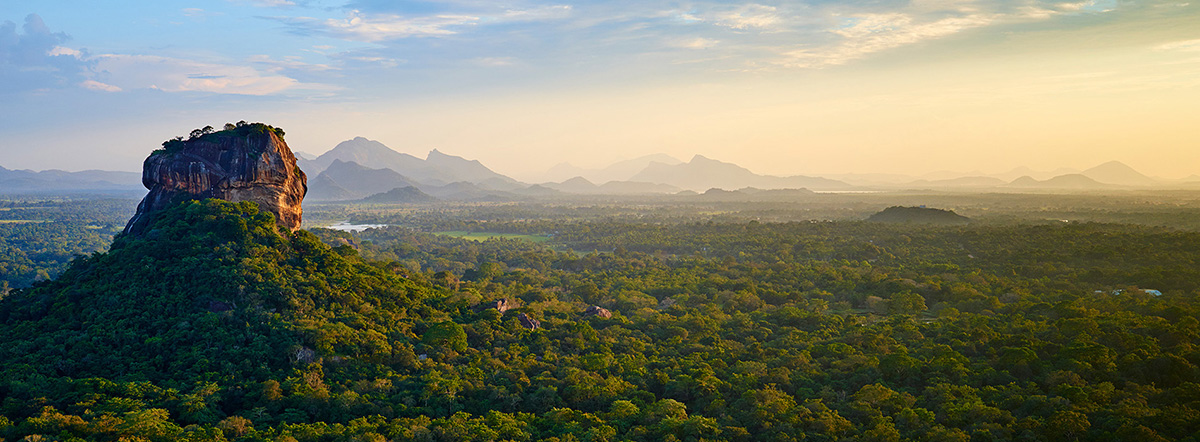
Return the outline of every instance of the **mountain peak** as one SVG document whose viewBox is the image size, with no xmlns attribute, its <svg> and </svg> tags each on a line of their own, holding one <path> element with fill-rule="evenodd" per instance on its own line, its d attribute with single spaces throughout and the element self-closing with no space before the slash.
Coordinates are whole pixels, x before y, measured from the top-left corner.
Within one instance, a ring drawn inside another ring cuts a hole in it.
<svg viewBox="0 0 1200 442">
<path fill-rule="evenodd" d="M 1114 160 L 1104 163 L 1081 172 L 1081 174 L 1096 181 L 1101 183 L 1114 184 L 1128 186 L 1150 186 L 1158 184 L 1157 181 L 1137 171 L 1131 167 L 1119 161 Z"/>
</svg>

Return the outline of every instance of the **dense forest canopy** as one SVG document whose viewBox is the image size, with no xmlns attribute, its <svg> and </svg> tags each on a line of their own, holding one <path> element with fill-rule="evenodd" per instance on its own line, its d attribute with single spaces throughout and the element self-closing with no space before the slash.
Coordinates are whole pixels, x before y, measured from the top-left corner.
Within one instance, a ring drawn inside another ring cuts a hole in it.
<svg viewBox="0 0 1200 442">
<path fill-rule="evenodd" d="M 554 216 L 538 216 L 536 207 L 479 205 L 413 210 L 400 206 L 329 207 L 322 210 L 355 219 L 393 217 L 404 225 L 351 233 L 322 229 L 283 234 L 255 206 L 210 200 L 179 205 L 155 222 L 160 233 L 154 238 L 118 238 L 108 250 L 76 259 L 58 279 L 16 291 L 0 302 L 0 438 L 46 440 L 598 440 L 805 440 L 918 441 L 1063 440 L 1198 440 L 1200 420 L 1200 233 L 1161 227 L 1092 223 L 985 223 L 962 226 L 898 225 L 861 222 L 770 222 L 744 219 L 642 218 L 643 207 L 616 208 L 629 216 L 603 217 L 604 209 L 553 207 Z M 446 230 L 543 235 L 548 243 L 503 238 L 475 241 L 432 233 Z M 592 305 L 611 310 L 611 318 L 585 314 Z M 541 322 L 536 331 L 522 325 L 521 314 Z"/>
</svg>

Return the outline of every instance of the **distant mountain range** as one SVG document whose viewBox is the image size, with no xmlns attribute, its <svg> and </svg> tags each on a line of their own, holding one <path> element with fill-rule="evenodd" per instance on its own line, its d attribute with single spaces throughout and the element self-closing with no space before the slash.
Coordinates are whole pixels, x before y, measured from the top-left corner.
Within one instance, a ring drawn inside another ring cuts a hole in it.
<svg viewBox="0 0 1200 442">
<path fill-rule="evenodd" d="M 379 142 L 360 137 L 340 143 L 331 150 L 312 160 L 298 160 L 299 167 L 312 177 L 323 172 L 337 161 L 345 163 L 354 163 L 368 168 L 387 169 L 394 171 L 410 180 L 430 185 L 443 185 L 462 181 L 474 183 L 485 183 L 492 187 L 514 189 L 526 187 L 513 179 L 495 172 L 482 165 L 479 161 L 445 154 L 435 149 L 430 152 L 424 160 L 411 155 L 398 152 Z"/>
<path fill-rule="evenodd" d="M 670 165 L 682 164 L 680 160 L 666 154 L 659 153 L 622 161 L 600 169 L 590 169 L 580 168 L 567 163 L 560 163 L 546 172 L 546 179 L 553 181 L 562 181 L 578 177 L 583 178 L 593 183 L 605 183 L 615 181 L 629 181 L 633 177 L 653 163 L 660 163 Z"/>
<path fill-rule="evenodd" d="M 729 189 L 738 189 L 748 187 L 768 189 L 803 188 L 814 190 L 842 190 L 852 188 L 850 184 L 841 181 L 818 177 L 799 176 L 781 177 L 756 174 L 736 164 L 710 159 L 696 154 L 689 162 L 674 165 L 656 162 L 652 162 L 644 169 L 632 177 L 629 181 L 665 184 L 695 191 L 700 191 L 712 188 Z"/>
<path fill-rule="evenodd" d="M 1094 179 L 1082 174 L 1068 174 L 1055 177 L 1045 180 L 1037 180 L 1028 176 L 1018 178 L 1004 186 L 1010 188 L 1043 189 L 1093 190 L 1094 189 L 1110 189 L 1120 187 L 1120 186 L 1098 182 Z"/>
<path fill-rule="evenodd" d="M 1145 187 L 1159 185 L 1158 181 L 1145 175 L 1122 163 L 1117 161 L 1111 161 L 1083 171 L 1080 174 L 1100 183 L 1126 186 Z"/>
<path fill-rule="evenodd" d="M 145 191 L 141 179 L 141 173 L 92 170 L 73 172 L 58 170 L 48 170 L 37 172 L 29 170 L 11 170 L 0 166 L 0 193 L 82 192 L 120 192 Z"/>
<path fill-rule="evenodd" d="M 597 185 L 582 177 L 575 177 L 559 183 L 546 183 L 541 186 L 556 190 L 563 193 L 575 194 L 616 195 L 647 194 L 671 194 L 679 192 L 681 189 L 672 185 L 632 181 L 609 181 L 602 185 Z"/>
<path fill-rule="evenodd" d="M 1047 172 L 1021 167 L 1000 174 L 936 172 L 917 177 L 895 174 L 850 174 L 819 176 L 774 176 L 757 174 L 737 164 L 696 155 L 687 163 L 665 154 L 653 154 L 615 163 L 602 169 L 584 169 L 563 162 L 544 173 L 555 181 L 529 185 L 494 171 L 478 161 L 447 154 L 434 148 L 424 159 L 394 150 L 377 141 L 359 137 L 342 142 L 321 156 L 297 152 L 299 167 L 308 175 L 308 201 L 418 202 L 437 200 L 480 201 L 508 201 L 532 198 L 553 198 L 574 195 L 700 195 L 706 198 L 783 198 L 803 194 L 792 192 L 761 193 L 765 190 L 794 189 L 809 191 L 924 189 L 995 191 L 1030 189 L 1075 191 L 1157 187 L 1200 188 L 1200 175 L 1177 180 L 1157 180 L 1115 160 L 1082 171 L 1063 169 Z M 91 170 L 83 172 L 11 170 L 0 167 L 0 193 L 89 192 L 135 192 L 144 190 L 139 173 Z"/>
</svg>

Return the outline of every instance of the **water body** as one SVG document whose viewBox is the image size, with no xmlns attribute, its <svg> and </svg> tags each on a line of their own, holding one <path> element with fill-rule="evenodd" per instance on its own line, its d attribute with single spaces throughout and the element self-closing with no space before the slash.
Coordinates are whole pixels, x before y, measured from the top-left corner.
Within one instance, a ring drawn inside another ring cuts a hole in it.
<svg viewBox="0 0 1200 442">
<path fill-rule="evenodd" d="M 337 230 L 351 232 L 360 232 L 367 229 L 387 227 L 389 225 L 383 224 L 350 224 L 345 221 L 333 225 L 327 226 L 327 228 Z"/>
</svg>

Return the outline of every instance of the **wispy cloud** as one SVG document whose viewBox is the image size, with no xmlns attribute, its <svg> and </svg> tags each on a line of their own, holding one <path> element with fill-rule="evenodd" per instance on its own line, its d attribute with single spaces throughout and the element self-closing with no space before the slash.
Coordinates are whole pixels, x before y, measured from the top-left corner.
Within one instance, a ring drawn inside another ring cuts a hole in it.
<svg viewBox="0 0 1200 442">
<path fill-rule="evenodd" d="M 753 29 L 758 29 L 765 30 L 772 29 L 781 23 L 781 17 L 778 15 L 776 7 L 757 4 L 749 4 L 732 11 L 716 13 L 711 21 L 718 25 L 740 30 Z"/>
<path fill-rule="evenodd" d="M 958 1 L 926 0 L 913 2 L 910 8 L 891 12 L 855 13 L 841 17 L 838 25 L 825 31 L 836 37 L 832 41 L 805 45 L 780 51 L 782 55 L 774 64 L 794 68 L 817 68 L 844 64 L 880 52 L 959 34 L 966 31 L 1002 24 L 1043 20 L 1057 16 L 1087 10 L 1101 3 L 1100 1 L 1046 3 L 1028 2 L 1004 10 L 976 1 Z M 1095 12 L 1107 12 L 1106 8 Z"/>
<path fill-rule="evenodd" d="M 265 66 L 267 71 L 276 72 L 286 69 L 300 71 L 315 72 L 319 72 L 336 70 L 336 68 L 327 64 L 317 63 L 309 63 L 302 61 L 302 58 L 297 56 L 286 56 L 281 59 L 276 59 L 268 55 L 260 54 L 249 57 L 249 62 Z"/>
<path fill-rule="evenodd" d="M 293 31 L 309 34 L 314 33 L 351 41 L 377 43 L 414 37 L 434 37 L 454 35 L 481 25 L 559 20 L 571 16 L 573 9 L 571 5 L 542 5 L 523 8 L 512 8 L 494 11 L 462 11 L 450 13 L 420 14 L 373 13 L 356 9 L 348 12 L 345 18 L 320 19 L 309 17 L 268 17 L 292 26 Z"/>
<path fill-rule="evenodd" d="M 699 37 L 691 38 L 676 39 L 669 42 L 669 46 L 678 48 L 693 49 L 707 49 L 716 46 L 720 41 L 718 40 Z"/>
<path fill-rule="evenodd" d="M 948 36 L 970 29 L 985 26 L 992 23 L 997 17 L 981 14 L 946 18 L 924 23 L 918 22 L 912 15 L 897 13 L 888 14 L 863 14 L 848 18 L 847 24 L 841 28 L 829 30 L 843 39 L 834 45 L 815 48 L 803 48 L 785 52 L 784 58 L 778 62 L 784 66 L 807 68 L 844 64 L 852 60 L 860 59 L 867 55 L 927 40 Z"/>
<path fill-rule="evenodd" d="M 498 15 L 497 20 L 504 21 L 533 21 L 556 20 L 565 18 L 571 15 L 573 8 L 569 5 L 546 5 L 523 9 L 507 9 L 503 13 Z"/>
<path fill-rule="evenodd" d="M 1178 41 L 1161 44 L 1153 48 L 1157 51 L 1162 52 L 1180 51 L 1178 52 L 1200 52 L 1200 39 L 1196 39 L 1192 40 Z"/>
<path fill-rule="evenodd" d="M 234 3 L 238 3 L 249 4 L 260 7 L 287 7 L 296 5 L 295 1 L 287 0 L 228 0 Z"/>
<path fill-rule="evenodd" d="M 292 78 L 270 72 L 263 72 L 247 66 L 200 62 L 177 58 L 143 55 L 112 55 L 97 56 L 97 69 L 105 74 L 105 85 L 115 88 L 110 90 L 156 89 L 168 92 L 201 92 L 246 95 L 271 95 L 301 86 L 300 82 Z"/>
<path fill-rule="evenodd" d="M 96 91 L 113 92 L 119 92 L 123 90 L 119 87 L 104 83 L 99 82 L 94 80 L 85 80 L 80 85 L 87 89 Z"/>
<path fill-rule="evenodd" d="M 512 57 L 479 57 L 472 60 L 473 63 L 480 66 L 491 67 L 505 67 L 514 65 L 516 63 L 516 59 Z"/>
<path fill-rule="evenodd" d="M 479 17 L 466 15 L 440 15 L 417 17 L 407 17 L 395 15 L 370 15 L 352 11 L 346 19 L 329 19 L 321 22 L 321 29 L 333 36 L 353 41 L 374 42 L 417 36 L 438 36 L 456 34 L 455 27 L 474 25 L 479 22 Z"/>
</svg>

